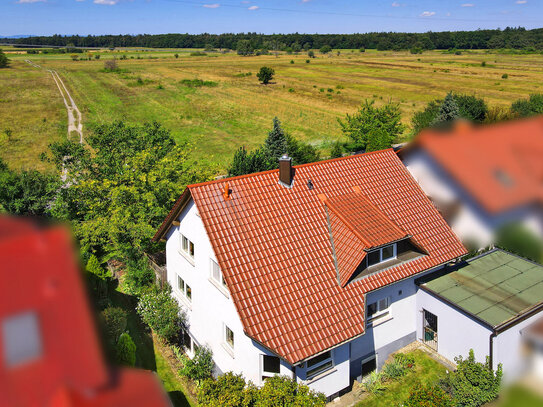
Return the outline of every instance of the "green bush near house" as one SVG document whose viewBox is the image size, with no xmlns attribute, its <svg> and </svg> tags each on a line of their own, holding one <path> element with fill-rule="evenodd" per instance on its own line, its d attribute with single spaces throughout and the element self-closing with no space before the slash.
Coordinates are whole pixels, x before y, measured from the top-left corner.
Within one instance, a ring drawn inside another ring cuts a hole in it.
<svg viewBox="0 0 543 407">
<path fill-rule="evenodd" d="M 117 343 L 116 350 L 116 357 L 117 361 L 120 365 L 131 366 L 135 366 L 136 358 L 136 346 L 129 334 L 125 332 L 126 333 L 121 334 Z"/>
<path fill-rule="evenodd" d="M 423 385 L 421 386 L 416 386 L 410 394 L 403 406 L 406 407 L 454 407 L 455 405 L 450 395 L 437 385 Z"/>
<path fill-rule="evenodd" d="M 119 307 L 109 307 L 101 312 L 101 318 L 105 332 L 107 337 L 111 343 L 117 343 L 117 342 L 122 334 L 126 330 L 127 324 L 127 315 L 126 311 Z"/>
<path fill-rule="evenodd" d="M 185 355 L 182 356 L 182 361 L 183 367 L 179 370 L 180 375 L 185 376 L 192 380 L 199 382 L 209 378 L 212 376 L 214 366 L 212 350 L 207 346 L 203 346 L 196 349 L 193 359 L 191 359 Z"/>
</svg>

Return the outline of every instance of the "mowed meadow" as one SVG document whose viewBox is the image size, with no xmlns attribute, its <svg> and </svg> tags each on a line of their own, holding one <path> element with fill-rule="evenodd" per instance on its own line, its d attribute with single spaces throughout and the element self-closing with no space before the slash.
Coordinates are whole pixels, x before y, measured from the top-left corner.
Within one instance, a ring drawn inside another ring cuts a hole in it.
<svg viewBox="0 0 543 407">
<path fill-rule="evenodd" d="M 354 112 L 364 99 L 374 99 L 378 105 L 391 100 L 400 104 L 404 122 L 409 125 L 413 112 L 423 109 L 430 100 L 444 97 L 449 90 L 483 97 L 490 106 L 507 105 L 532 93 L 543 92 L 543 54 L 518 55 L 483 51 L 463 51 L 461 56 L 434 50 L 416 56 L 407 52 L 342 50 L 323 55 L 315 51 L 317 58 L 308 58 L 306 54 L 292 55 L 285 54 L 244 57 L 233 53 L 209 53 L 199 56 L 192 56 L 198 50 L 92 51 L 93 60 L 73 61 L 69 54 L 29 55 L 25 53 L 9 53 L 15 49 L 4 47 L 11 61 L 10 68 L 0 70 L 0 156 L 13 168 L 47 168 L 38 158 L 50 142 L 66 137 L 67 117 L 64 105 L 51 75 L 26 63 L 27 58 L 47 69 L 55 69 L 64 81 L 83 115 L 84 133 L 89 132 L 93 125 L 121 119 L 134 124 L 157 120 L 170 130 L 177 141 L 187 140 L 194 146 L 197 158 L 213 160 L 224 169 L 236 149 L 242 145 L 252 149 L 264 140 L 275 116 L 279 118 L 288 132 L 300 139 L 312 143 L 326 156 L 333 142 L 343 138 L 337 119 Z M 256 74 L 261 66 L 269 66 L 275 69 L 275 78 L 269 86 L 259 84 Z M 117 57 L 119 72 L 105 72 L 104 61 Z M 204 80 L 200 87 L 186 80 Z M 5 129 L 12 130 L 8 140 Z M 98 52 L 101 59 L 93 59 Z"/>
</svg>

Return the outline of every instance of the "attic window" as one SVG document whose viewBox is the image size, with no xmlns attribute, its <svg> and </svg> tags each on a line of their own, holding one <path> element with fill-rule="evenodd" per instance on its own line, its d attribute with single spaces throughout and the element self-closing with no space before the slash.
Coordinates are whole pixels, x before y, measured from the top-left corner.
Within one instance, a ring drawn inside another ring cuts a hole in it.
<svg viewBox="0 0 543 407">
<path fill-rule="evenodd" d="M 506 172 L 501 169 L 495 169 L 494 174 L 495 178 L 503 185 L 506 187 L 512 187 L 514 183 L 512 179 Z"/>
<path fill-rule="evenodd" d="M 396 258 L 397 254 L 397 246 L 395 242 L 394 244 L 388 245 L 369 252 L 367 257 L 368 261 L 368 266 L 371 266 L 377 264 Z"/>
<path fill-rule="evenodd" d="M 6 318 L 2 322 L 2 340 L 4 347 L 3 351 L 6 364 L 11 367 L 25 363 L 40 357 L 42 353 L 42 343 L 39 326 L 38 319 L 34 312 L 26 312 Z"/>
</svg>

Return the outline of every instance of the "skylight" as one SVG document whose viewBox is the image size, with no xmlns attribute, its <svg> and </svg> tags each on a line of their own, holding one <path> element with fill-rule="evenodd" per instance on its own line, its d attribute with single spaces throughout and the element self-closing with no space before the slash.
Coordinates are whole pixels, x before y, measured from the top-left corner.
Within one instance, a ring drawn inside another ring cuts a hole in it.
<svg viewBox="0 0 543 407">
<path fill-rule="evenodd" d="M 40 357 L 42 353 L 42 344 L 37 315 L 33 312 L 25 312 L 6 318 L 2 322 L 2 336 L 4 347 L 3 351 L 4 355 L 4 359 L 9 367 L 13 367 Z"/>
</svg>

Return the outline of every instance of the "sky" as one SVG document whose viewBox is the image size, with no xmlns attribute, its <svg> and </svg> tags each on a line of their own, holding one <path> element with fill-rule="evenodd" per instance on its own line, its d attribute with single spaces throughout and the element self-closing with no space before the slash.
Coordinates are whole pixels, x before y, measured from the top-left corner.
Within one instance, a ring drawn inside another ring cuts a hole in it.
<svg viewBox="0 0 543 407">
<path fill-rule="evenodd" d="M 0 36 L 27 35 L 77 34 L 81 35 L 98 34 L 218 33 L 247 32 L 270 33 L 359 33 L 379 31 L 416 32 L 454 30 L 469 30 L 481 28 L 504 28 L 508 26 L 538 28 L 543 26 L 543 0 L 211 0 L 207 1 L 197 0 L 0 0 Z"/>
</svg>

